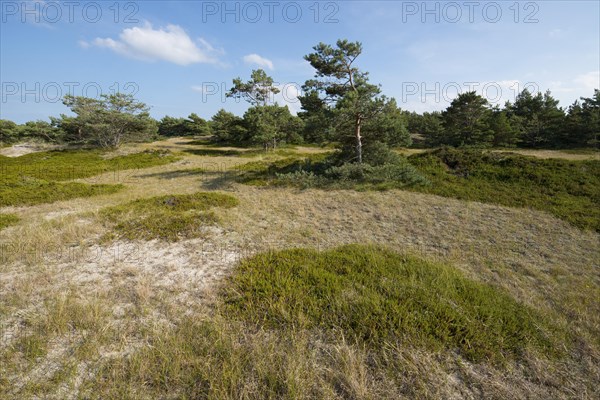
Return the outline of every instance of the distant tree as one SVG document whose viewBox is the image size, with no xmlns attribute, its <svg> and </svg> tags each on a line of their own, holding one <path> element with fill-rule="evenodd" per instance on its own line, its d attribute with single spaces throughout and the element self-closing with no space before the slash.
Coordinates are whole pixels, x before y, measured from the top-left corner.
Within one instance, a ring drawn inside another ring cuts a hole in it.
<svg viewBox="0 0 600 400">
<path fill-rule="evenodd" d="M 7 144 L 12 143 L 18 139 L 20 133 L 18 125 L 14 122 L 9 120 L 0 119 L 0 144 Z"/>
<path fill-rule="evenodd" d="M 600 143 L 600 90 L 595 88 L 593 97 L 589 98 L 581 98 L 582 102 L 582 123 L 579 135 L 576 141 L 577 145 L 598 147 Z"/>
<path fill-rule="evenodd" d="M 209 123 L 210 130 L 215 140 L 219 142 L 235 142 L 239 143 L 247 140 L 247 131 L 244 125 L 243 119 L 231 113 L 221 109 L 212 117 Z"/>
<path fill-rule="evenodd" d="M 147 140 L 155 136 L 158 130 L 156 122 L 148 114 L 149 109 L 145 104 L 138 101 L 128 94 L 117 93 L 108 95 L 102 95 L 100 99 L 94 99 L 69 95 L 64 97 L 63 102 L 77 117 L 64 117 L 57 123 L 69 133 L 68 138 L 75 138 L 86 143 L 106 148 L 119 147 L 123 142 Z"/>
<path fill-rule="evenodd" d="M 40 139 L 49 142 L 55 142 L 62 139 L 62 131 L 48 122 L 41 120 L 35 121 L 29 121 L 20 127 L 20 135 L 25 138 Z"/>
<path fill-rule="evenodd" d="M 188 128 L 187 130 L 186 120 L 183 118 L 176 118 L 168 116 L 164 116 L 158 123 L 158 133 L 162 136 L 173 137 L 180 136 L 184 136 L 188 134 Z"/>
<path fill-rule="evenodd" d="M 299 97 L 302 109 L 297 115 L 303 122 L 303 131 L 302 135 L 305 141 L 309 143 L 315 143 L 319 144 L 335 140 L 335 132 L 334 113 L 327 105 L 324 100 L 320 98 L 318 92 L 314 91 Z"/>
<path fill-rule="evenodd" d="M 243 119 L 249 135 L 249 140 L 253 143 L 260 144 L 266 151 L 270 148 L 275 149 L 280 142 L 297 143 L 303 139 L 300 135 L 302 124 L 300 119 L 292 115 L 287 106 L 269 105 L 267 106 L 250 107 L 244 115 Z"/>
<path fill-rule="evenodd" d="M 441 113 L 437 111 L 432 112 L 424 112 L 422 115 L 415 112 L 404 112 L 407 122 L 407 128 L 415 145 L 433 147 L 438 146 L 443 140 L 443 128 L 442 124 Z"/>
<path fill-rule="evenodd" d="M 474 91 L 461 94 L 451 102 L 450 106 L 442 113 L 444 132 L 443 144 L 455 146 L 476 145 L 492 145 L 493 133 L 489 125 L 489 117 L 491 112 L 488 106 L 488 101 Z"/>
<path fill-rule="evenodd" d="M 544 94 L 539 92 L 534 96 L 525 88 L 517 97 L 511 111 L 517 116 L 520 123 L 518 127 L 520 131 L 521 144 L 527 147 L 555 147 L 560 145 L 560 133 L 563 128 L 565 115 L 563 110 L 558 107 L 558 100 L 554 99 L 549 90 Z"/>
<path fill-rule="evenodd" d="M 198 136 L 202 136 L 210 134 L 210 130 L 208 122 L 194 113 L 191 113 L 185 121 L 186 134 Z"/>
<path fill-rule="evenodd" d="M 358 42 L 350 42 L 346 40 L 338 40 L 335 47 L 321 42 L 313 48 L 314 52 L 309 54 L 304 57 L 316 71 L 314 79 L 306 81 L 303 87 L 306 94 L 300 98 L 305 112 L 317 112 L 317 117 L 321 118 L 326 114 L 324 110 L 332 111 L 335 122 L 334 126 L 336 139 L 342 144 L 342 152 L 348 154 L 349 159 L 362 163 L 363 159 L 363 135 L 367 134 L 363 130 L 365 122 L 378 116 L 386 107 L 387 99 L 380 95 L 380 87 L 368 83 L 368 73 L 360 71 L 354 64 L 362 52 L 362 44 Z"/>
<path fill-rule="evenodd" d="M 443 143 L 443 138 L 444 130 L 443 126 L 442 113 L 438 111 L 432 112 L 424 112 L 423 114 L 421 130 L 419 133 L 425 138 L 425 144 L 431 146 L 437 146 Z"/>
<path fill-rule="evenodd" d="M 176 118 L 168 116 L 163 117 L 158 124 L 159 135 L 170 137 L 177 136 L 199 136 L 206 135 L 210 133 L 208 122 L 194 113 L 191 113 L 187 118 Z"/>
<path fill-rule="evenodd" d="M 515 147 L 519 139 L 519 130 L 513 126 L 505 110 L 501 110 L 498 106 L 494 106 L 489 116 L 489 122 L 488 120 L 489 127 L 493 134 L 492 145 L 495 147 Z"/>
<path fill-rule="evenodd" d="M 408 122 L 403 112 L 397 105 L 396 101 L 393 98 L 388 101 L 384 102 L 381 111 L 376 114 L 373 118 L 366 120 L 363 127 L 363 131 L 365 138 L 365 143 L 374 142 L 380 142 L 392 147 L 406 147 L 411 144 L 411 140 L 409 132 L 407 128 Z"/>
<path fill-rule="evenodd" d="M 264 69 L 252 70 L 250 81 L 244 82 L 238 77 L 233 80 L 233 86 L 226 95 L 227 97 L 236 98 L 242 98 L 248 102 L 253 106 L 265 106 L 272 102 L 275 94 L 279 93 L 279 89 L 275 86 L 272 78 L 265 73 Z"/>
</svg>

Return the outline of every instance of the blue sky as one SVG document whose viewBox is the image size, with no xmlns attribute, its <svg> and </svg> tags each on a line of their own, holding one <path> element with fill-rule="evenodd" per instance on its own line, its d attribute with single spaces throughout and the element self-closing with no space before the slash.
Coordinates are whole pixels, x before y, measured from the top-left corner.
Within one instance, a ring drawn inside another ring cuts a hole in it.
<svg viewBox="0 0 600 400">
<path fill-rule="evenodd" d="M 58 99 L 69 92 L 90 97 L 118 90 L 132 94 L 150 106 L 153 117 L 199 115 L 207 119 L 222 107 L 242 115 L 248 105 L 223 97 L 234 77 L 248 78 L 252 69 L 264 68 L 286 92 L 275 100 L 295 111 L 299 109 L 298 88 L 314 74 L 303 58 L 319 42 L 333 43 L 340 38 L 363 42 L 364 51 L 357 61 L 357 67 L 370 72 L 371 82 L 381 84 L 384 94 L 395 98 L 403 109 L 418 111 L 443 110 L 458 91 L 474 89 L 492 102 L 511 100 L 524 86 L 544 91 L 549 88 L 564 108 L 581 96 L 589 97 L 600 84 L 600 7 L 597 1 L 478 2 L 366 1 L 260 1 L 252 2 L 186 1 L 97 2 L 12 1 L 0 0 L 0 80 L 2 85 L 0 118 L 23 122 L 69 112 Z"/>
</svg>

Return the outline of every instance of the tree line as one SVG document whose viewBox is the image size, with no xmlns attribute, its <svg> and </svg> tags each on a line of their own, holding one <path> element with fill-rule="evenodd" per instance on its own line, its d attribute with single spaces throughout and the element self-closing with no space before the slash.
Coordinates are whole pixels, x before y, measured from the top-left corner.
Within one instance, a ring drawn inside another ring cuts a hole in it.
<svg viewBox="0 0 600 400">
<path fill-rule="evenodd" d="M 162 136 L 210 136 L 215 142 L 261 146 L 266 150 L 273 149 L 283 143 L 295 144 L 306 143 L 317 144 L 336 143 L 343 161 L 375 164 L 386 158 L 390 148 L 409 145 L 424 147 L 450 146 L 556 148 L 598 147 L 598 135 L 600 131 L 600 91 L 596 89 L 592 97 L 579 99 L 564 110 L 550 93 L 531 93 L 526 89 L 519 93 L 514 102 L 507 102 L 503 107 L 490 105 L 487 100 L 474 92 L 459 94 L 444 111 L 419 114 L 400 109 L 394 99 L 381 94 L 381 86 L 370 83 L 368 73 L 358 68 L 356 62 L 362 52 L 362 43 L 340 40 L 334 45 L 319 43 L 304 58 L 315 70 L 314 77 L 305 82 L 300 100 L 302 110 L 295 117 L 287 107 L 275 103 L 272 97 L 280 91 L 263 69 L 253 70 L 248 81 L 236 77 L 226 97 L 243 99 L 251 105 L 241 118 L 221 108 L 208 122 L 194 113 L 185 118 L 166 116 L 157 122 L 149 115 L 149 107 L 132 96 L 120 93 L 104 95 L 97 99 L 67 95 L 62 101 L 75 116 L 50 117 L 50 121 L 31 121 L 20 125 L 8 120 L 0 120 L 0 141 L 4 144 L 30 139 L 112 148 L 126 142 L 152 140 Z"/>
</svg>

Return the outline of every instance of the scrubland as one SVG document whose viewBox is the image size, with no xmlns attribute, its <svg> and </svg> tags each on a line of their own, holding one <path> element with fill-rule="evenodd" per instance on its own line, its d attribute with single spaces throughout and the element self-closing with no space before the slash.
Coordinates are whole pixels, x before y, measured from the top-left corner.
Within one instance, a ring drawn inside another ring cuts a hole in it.
<svg viewBox="0 0 600 400">
<path fill-rule="evenodd" d="M 306 178 L 330 150 L 313 147 L 291 147 L 268 152 L 244 148 L 217 147 L 198 140 L 175 138 L 158 142 L 127 145 L 118 152 L 80 151 L 38 152 L 11 158 L 1 156 L 0 207 L 0 398 L 42 398 L 174 398 L 350 398 L 354 399 L 403 398 L 597 398 L 600 385 L 600 206 L 600 162 L 594 153 L 531 151 L 517 155 L 498 150 L 482 155 L 461 151 L 412 152 L 406 160 L 424 180 L 401 186 L 387 180 L 356 181 L 348 171 L 335 172 L 347 181 Z"/>
</svg>

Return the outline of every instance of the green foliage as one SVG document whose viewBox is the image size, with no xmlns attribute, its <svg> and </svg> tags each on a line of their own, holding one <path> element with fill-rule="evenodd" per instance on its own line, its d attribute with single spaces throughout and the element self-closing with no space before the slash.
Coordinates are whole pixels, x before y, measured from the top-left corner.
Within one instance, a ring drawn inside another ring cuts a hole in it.
<svg viewBox="0 0 600 400">
<path fill-rule="evenodd" d="M 488 117 L 489 118 L 488 122 L 490 130 L 493 132 L 492 145 L 494 147 L 515 147 L 519 139 L 519 133 L 517 128 L 512 123 L 514 120 L 509 119 L 507 112 L 496 107 L 494 107 Z"/>
<path fill-rule="evenodd" d="M 415 112 L 405 112 L 408 132 L 413 135 L 412 141 L 419 147 L 427 146 L 432 147 L 443 141 L 443 130 L 441 113 L 436 111 L 431 113 L 425 112 L 422 115 Z"/>
<path fill-rule="evenodd" d="M 106 172 L 119 171 L 121 179 L 127 176 L 127 170 L 167 164 L 177 159 L 168 152 L 160 151 L 148 151 L 106 159 L 102 157 L 102 151 L 87 151 L 59 151 L 32 153 L 19 157 L 12 158 L 0 156 L 0 206 L 34 205 L 79 197 L 85 197 L 113 193 L 123 188 L 121 184 L 111 185 L 91 185 L 80 182 L 66 182 L 71 180 L 90 177 Z"/>
<path fill-rule="evenodd" d="M 493 133 L 488 124 L 489 116 L 490 112 L 487 100 L 472 91 L 460 94 L 442 114 L 444 133 L 442 140 L 439 144 L 458 146 L 478 145 L 485 146 L 490 145 L 493 139 Z"/>
<path fill-rule="evenodd" d="M 14 142 L 18 139 L 19 133 L 18 125 L 12 121 L 8 120 L 0 119 L 0 144 L 9 144 Z"/>
<path fill-rule="evenodd" d="M 411 156 L 409 160 L 432 184 L 428 186 L 415 186 L 413 189 L 447 197 L 497 204 L 514 207 L 527 207 L 546 211 L 579 227 L 600 231 L 600 161 L 571 161 L 555 159 L 539 159 L 507 153 L 484 152 L 480 150 L 463 150 L 444 148 L 435 151 Z"/>
<path fill-rule="evenodd" d="M 177 118 L 166 116 L 161 119 L 158 124 L 158 133 L 162 136 L 170 137 L 179 136 L 186 136 L 205 135 L 209 133 L 210 129 L 207 121 L 206 121 L 194 113 L 192 113 L 187 119 L 183 118 Z"/>
<path fill-rule="evenodd" d="M 273 100 L 272 96 L 280 92 L 278 88 L 274 86 L 273 79 L 262 69 L 252 70 L 251 79 L 247 82 L 243 82 L 239 77 L 234 79 L 232 89 L 227 93 L 227 97 L 238 98 L 236 99 L 242 98 L 249 102 L 253 106 L 265 106 Z"/>
<path fill-rule="evenodd" d="M 363 163 L 363 135 L 366 143 L 379 141 L 392 145 L 396 143 L 411 143 L 401 112 L 394 101 L 380 95 L 381 91 L 379 87 L 368 82 L 368 73 L 359 70 L 354 63 L 362 52 L 362 43 L 338 40 L 335 47 L 322 43 L 313 47 L 314 52 L 304 57 L 315 70 L 315 79 L 307 80 L 303 87 L 305 95 L 300 97 L 304 111 L 303 119 L 311 124 L 313 128 L 323 131 L 315 134 L 316 137 L 322 137 L 324 132 L 332 131 L 336 141 L 340 143 L 340 149 L 349 159 L 351 154 L 353 161 Z M 333 124 L 326 119 L 332 116 Z"/>
<path fill-rule="evenodd" d="M 305 188 L 340 189 L 371 190 L 382 190 L 394 188 L 400 188 L 415 185 L 424 185 L 428 183 L 419 172 L 402 157 L 396 155 L 386 163 L 376 165 L 352 163 L 339 164 L 339 153 L 333 156 L 325 154 L 319 154 L 308 157 L 290 157 L 270 163 L 266 162 L 259 162 L 249 163 L 238 169 L 238 179 L 243 183 L 255 185 L 278 185 Z"/>
<path fill-rule="evenodd" d="M 100 99 L 95 99 L 69 95 L 65 96 L 63 102 L 77 117 L 60 116 L 62 118 L 54 121 L 65 133 L 65 141 L 90 144 L 98 147 L 109 148 L 119 147 L 123 142 L 144 141 L 155 137 L 158 131 L 156 123 L 149 115 L 149 108 L 143 103 L 137 101 L 130 95 L 118 93 L 109 95 L 102 95 Z"/>
<path fill-rule="evenodd" d="M 185 122 L 187 121 L 183 118 L 177 118 L 166 116 L 159 121 L 158 126 L 158 131 L 159 135 L 168 137 L 179 136 L 184 136 L 188 134 L 188 131 Z"/>
<path fill-rule="evenodd" d="M 92 185 L 76 182 L 52 182 L 36 179 L 25 179 L 15 184 L 10 184 L 0 183 L 0 206 L 12 206 L 33 205 L 68 200 L 75 198 L 88 197 L 116 193 L 125 187 L 120 184 L 92 184 Z"/>
<path fill-rule="evenodd" d="M 257 106 L 249 108 L 244 115 L 243 119 L 248 135 L 248 140 L 252 143 L 261 145 L 265 150 L 269 148 L 275 149 L 280 142 L 291 143 L 299 143 L 302 139 L 300 135 L 302 122 L 299 118 L 291 115 L 287 106 L 268 105 L 266 106 Z"/>
<path fill-rule="evenodd" d="M 466 357 L 475 361 L 485 360 L 503 362 L 506 358 L 520 357 L 529 346 L 550 354 L 555 352 L 550 333 L 557 331 L 540 313 L 516 301 L 502 290 L 467 279 L 457 270 L 448 266 L 425 261 L 416 257 L 402 255 L 377 247 L 352 245 L 321 252 L 306 249 L 289 250 L 260 254 L 241 263 L 224 291 L 228 314 L 257 325 L 276 330 L 322 329 L 342 333 L 344 337 L 356 338 L 376 350 L 398 340 L 437 348 L 458 349 Z"/>
<path fill-rule="evenodd" d="M 581 98 L 582 103 L 575 101 L 569 108 L 565 123 L 565 128 L 562 133 L 559 144 L 562 147 L 598 147 L 600 134 L 600 90 L 596 89 L 592 98 Z"/>
<path fill-rule="evenodd" d="M 6 120 L 0 120 L 0 144 L 9 144 L 24 140 L 40 140 L 48 142 L 56 142 L 62 140 L 63 134 L 62 130 L 51 124 L 43 120 L 29 121 L 22 125 L 18 125 L 12 121 Z"/>
<path fill-rule="evenodd" d="M 247 140 L 247 130 L 244 125 L 243 119 L 234 114 L 221 109 L 213 116 L 210 122 L 210 129 L 216 142 L 227 142 L 240 143 Z"/>
<path fill-rule="evenodd" d="M 558 100 L 554 99 L 548 90 L 544 95 L 540 91 L 534 96 L 525 88 L 516 98 L 514 105 L 506 107 L 510 112 L 519 118 L 520 137 L 522 144 L 526 147 L 554 147 L 560 141 L 559 136 L 563 126 L 565 115 L 563 110 L 558 107 Z"/>
<path fill-rule="evenodd" d="M 167 241 L 177 241 L 183 238 L 202 237 L 204 226 L 218 223 L 218 218 L 209 210 L 216 207 L 229 208 L 238 205 L 238 199 L 225 194 L 200 192 L 190 195 L 170 195 L 137 200 L 121 205 L 108 208 L 101 211 L 101 215 L 105 221 L 112 225 L 114 233 L 104 238 L 109 239 L 116 237 L 132 240 L 139 239 L 146 240 L 159 239 Z"/>
<path fill-rule="evenodd" d="M 18 216 L 14 214 L 0 214 L 0 230 L 9 226 L 16 224 L 19 220 Z"/>
</svg>

